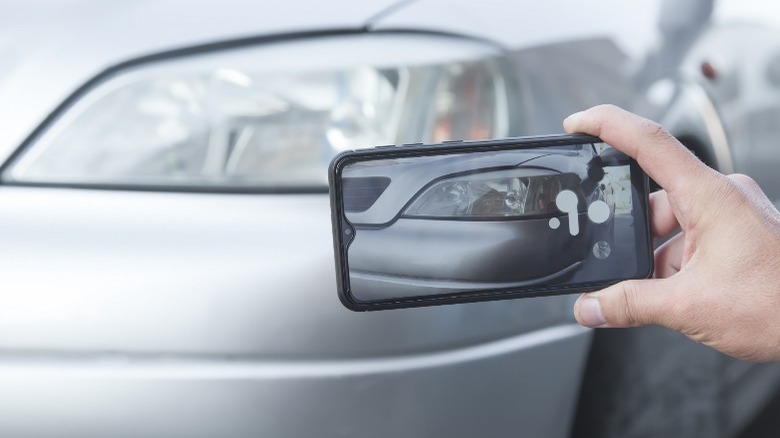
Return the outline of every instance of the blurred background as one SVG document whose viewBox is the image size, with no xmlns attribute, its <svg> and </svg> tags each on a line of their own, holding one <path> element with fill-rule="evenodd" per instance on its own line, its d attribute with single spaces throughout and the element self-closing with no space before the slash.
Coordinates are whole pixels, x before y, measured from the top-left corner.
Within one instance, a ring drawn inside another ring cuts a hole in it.
<svg viewBox="0 0 780 438">
<path fill-rule="evenodd" d="M 777 436 L 780 427 L 761 412 L 776 412 L 780 367 L 735 361 L 659 327 L 594 332 L 580 327 L 572 318 L 573 297 L 530 299 L 361 314 L 345 310 L 337 299 L 327 189 L 327 167 L 334 154 L 353 147 L 559 133 L 564 116 L 598 103 L 615 103 L 660 122 L 709 165 L 725 173 L 740 172 L 753 176 L 773 201 L 780 198 L 780 7 L 770 2 L 725 0 L 547 1 L 348 0 L 271 2 L 182 0 L 116 2 L 89 0 L 2 0 L 0 6 L 0 436 L 16 437 L 471 436 L 734 437 Z"/>
</svg>

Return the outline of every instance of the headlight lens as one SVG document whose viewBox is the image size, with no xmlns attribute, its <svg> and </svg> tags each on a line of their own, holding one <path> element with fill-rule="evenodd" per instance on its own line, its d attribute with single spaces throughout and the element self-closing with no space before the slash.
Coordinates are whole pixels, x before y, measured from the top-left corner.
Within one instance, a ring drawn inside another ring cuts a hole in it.
<svg viewBox="0 0 780 438">
<path fill-rule="evenodd" d="M 497 48 L 455 38 L 403 35 L 364 35 L 337 37 L 258 46 L 166 61 L 125 70 L 99 83 L 68 108 L 14 164 L 5 178 L 17 181 L 56 183 L 243 187 L 321 187 L 326 185 L 326 168 L 332 156 L 340 150 L 391 143 L 496 137 L 515 134 L 507 104 L 507 72 Z"/>
<path fill-rule="evenodd" d="M 565 189 L 577 192 L 578 177 L 574 174 L 562 173 L 539 169 L 514 169 L 502 171 L 479 173 L 449 178 L 435 183 L 419 195 L 406 210 L 405 216 L 444 218 L 502 218 L 560 214 L 554 202 L 556 195 Z"/>
</svg>

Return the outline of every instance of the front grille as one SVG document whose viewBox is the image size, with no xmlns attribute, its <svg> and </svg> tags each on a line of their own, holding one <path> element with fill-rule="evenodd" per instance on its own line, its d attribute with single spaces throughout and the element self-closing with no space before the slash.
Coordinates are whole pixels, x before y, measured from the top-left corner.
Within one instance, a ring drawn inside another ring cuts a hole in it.
<svg viewBox="0 0 780 438">
<path fill-rule="evenodd" d="M 357 213 L 366 211 L 370 208 L 389 185 L 391 181 L 389 177 L 356 177 L 352 178 L 342 178 L 342 188 L 344 208 L 345 212 Z"/>
</svg>

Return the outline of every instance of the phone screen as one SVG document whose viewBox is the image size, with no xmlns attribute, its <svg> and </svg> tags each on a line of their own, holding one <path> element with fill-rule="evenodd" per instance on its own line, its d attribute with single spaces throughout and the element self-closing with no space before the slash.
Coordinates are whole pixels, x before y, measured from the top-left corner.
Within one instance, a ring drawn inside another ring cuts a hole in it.
<svg viewBox="0 0 780 438">
<path fill-rule="evenodd" d="M 336 158 L 331 175 L 335 241 L 342 299 L 350 308 L 394 307 L 575 292 L 631 278 L 647 277 L 652 271 L 647 206 L 647 178 L 635 162 L 599 140 L 548 145 L 541 141 L 475 144 L 466 147 L 390 148 Z"/>
</svg>

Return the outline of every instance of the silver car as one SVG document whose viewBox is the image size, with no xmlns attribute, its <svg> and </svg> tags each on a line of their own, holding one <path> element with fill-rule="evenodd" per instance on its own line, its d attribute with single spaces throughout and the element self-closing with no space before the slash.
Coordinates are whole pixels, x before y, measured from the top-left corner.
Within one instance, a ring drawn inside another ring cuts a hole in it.
<svg viewBox="0 0 780 438">
<path fill-rule="evenodd" d="M 355 0 L 262 2 L 36 0 L 0 5 L 0 431 L 2 437 L 93 437 L 524 436 L 729 436 L 738 432 L 776 390 L 780 369 L 732 361 L 677 334 L 654 328 L 602 332 L 583 329 L 572 320 L 573 297 L 531 299 L 361 314 L 345 310 L 337 299 L 326 180 L 326 165 L 338 151 L 359 146 L 556 133 L 564 116 L 596 103 L 613 102 L 661 121 L 714 168 L 753 174 L 774 200 L 780 197 L 776 139 L 780 137 L 780 37 L 776 15 L 759 2 L 663 1 L 544 2 Z"/>
</svg>

